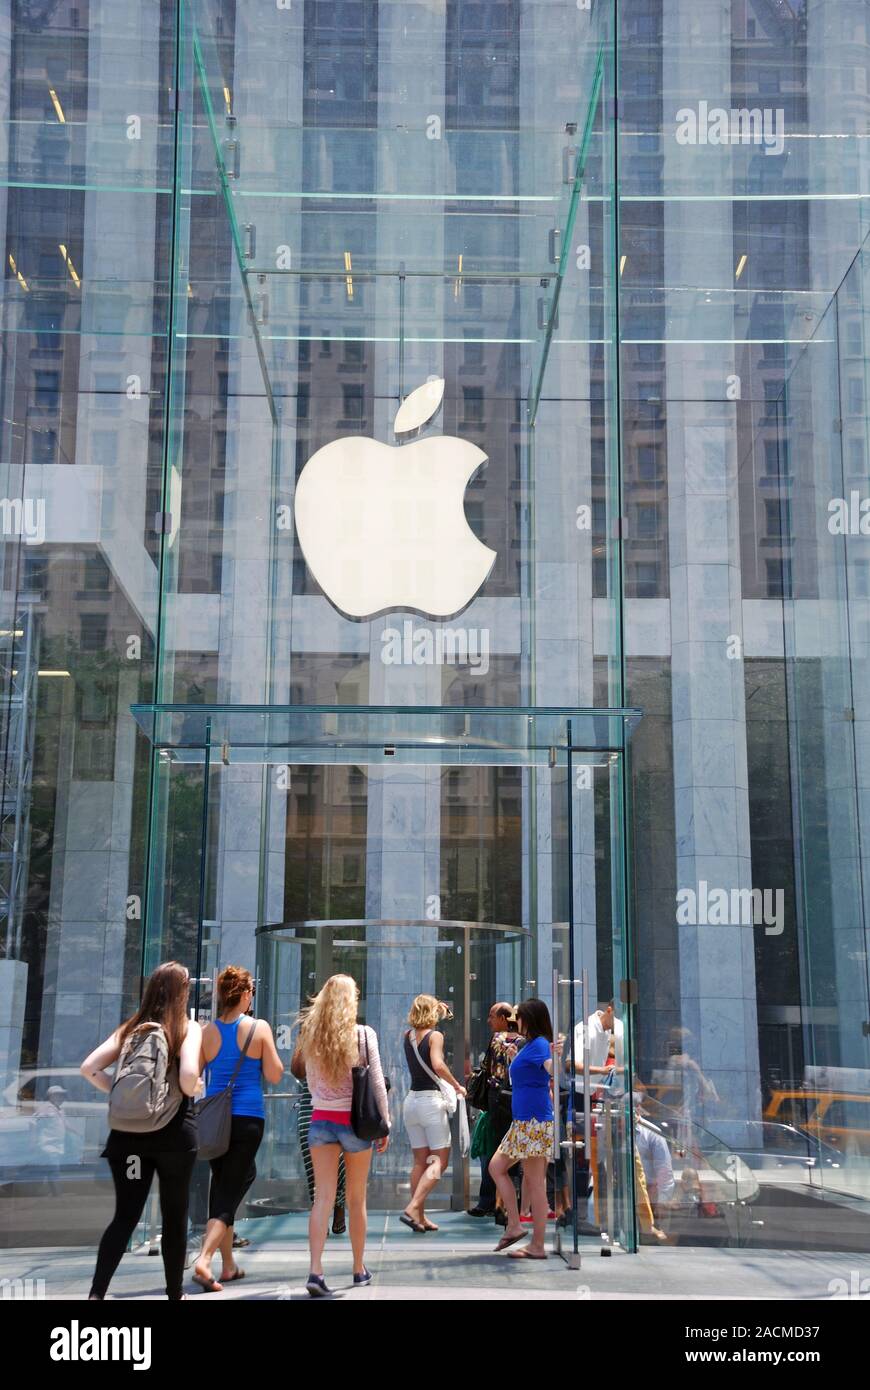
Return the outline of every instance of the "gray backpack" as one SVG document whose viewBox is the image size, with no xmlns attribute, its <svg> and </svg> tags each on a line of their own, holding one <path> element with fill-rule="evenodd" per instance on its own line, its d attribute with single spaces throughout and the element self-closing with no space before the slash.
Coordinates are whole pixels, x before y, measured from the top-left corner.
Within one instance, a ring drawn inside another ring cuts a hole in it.
<svg viewBox="0 0 870 1390">
<path fill-rule="evenodd" d="M 111 1128 L 122 1132 L 143 1133 L 158 1131 L 165 1127 L 177 1113 L 183 1098 L 176 1063 L 170 1063 L 167 1037 L 161 1024 L 142 1024 L 126 1040 L 118 1060 L 109 1099 L 109 1119 Z"/>
</svg>

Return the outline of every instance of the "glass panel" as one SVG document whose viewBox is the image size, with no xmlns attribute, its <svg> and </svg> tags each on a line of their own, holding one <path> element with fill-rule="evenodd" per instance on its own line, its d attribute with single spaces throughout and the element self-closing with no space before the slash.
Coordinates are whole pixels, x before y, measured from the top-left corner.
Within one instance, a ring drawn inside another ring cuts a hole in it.
<svg viewBox="0 0 870 1390">
<path fill-rule="evenodd" d="M 551 798 L 554 835 L 553 874 L 553 990 L 557 1033 L 564 1041 L 559 1080 L 560 1110 L 557 1132 L 560 1159 L 555 1182 L 561 1190 L 556 1212 L 564 1212 L 556 1230 L 556 1249 L 572 1264 L 583 1248 L 617 1245 L 628 1252 L 636 1249 L 635 1197 L 638 1204 L 637 1218 L 643 1226 L 647 1213 L 633 1158 L 632 1086 L 633 1012 L 629 983 L 623 833 L 623 762 L 613 753 L 605 766 L 590 765 L 578 749 L 565 769 L 552 774 Z"/>
<path fill-rule="evenodd" d="M 350 974 L 361 987 L 360 1020 L 376 1028 L 385 1075 L 391 1079 L 390 1102 L 394 1125 L 388 1152 L 374 1158 L 368 1204 L 374 1209 L 403 1210 L 409 1202 L 409 1176 L 413 1162 L 401 1116 L 409 1079 L 402 1043 L 405 1016 L 416 993 L 431 993 L 448 1004 L 454 1017 L 444 1023 L 445 1057 L 455 1076 L 464 1075 L 467 1058 L 477 1058 L 486 1045 L 486 1016 L 494 998 L 519 998 L 527 940 L 523 931 L 432 921 L 380 921 L 372 919 L 288 924 L 265 928 L 258 935 L 257 973 L 263 1014 L 273 1027 L 281 1057 L 289 1064 L 297 1011 L 332 973 Z M 307 1096 L 286 1072 L 285 1082 L 269 1095 L 269 1118 L 257 1182 L 248 1199 L 248 1215 L 277 1215 L 307 1211 L 309 1199 L 304 1148 Z M 477 1164 L 461 1157 L 455 1135 L 450 1175 L 433 1194 L 432 1209 L 463 1210 L 470 1204 L 471 1186 L 477 1187 Z"/>
</svg>

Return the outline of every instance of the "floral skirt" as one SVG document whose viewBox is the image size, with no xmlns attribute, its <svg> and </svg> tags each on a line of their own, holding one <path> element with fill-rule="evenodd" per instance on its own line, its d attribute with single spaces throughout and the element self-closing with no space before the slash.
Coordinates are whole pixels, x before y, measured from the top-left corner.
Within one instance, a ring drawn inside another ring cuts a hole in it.
<svg viewBox="0 0 870 1390">
<path fill-rule="evenodd" d="M 553 1121 L 533 1120 L 514 1120 L 496 1151 L 516 1160 L 520 1160 L 537 1157 L 544 1157 L 551 1159 L 553 1155 Z"/>
</svg>

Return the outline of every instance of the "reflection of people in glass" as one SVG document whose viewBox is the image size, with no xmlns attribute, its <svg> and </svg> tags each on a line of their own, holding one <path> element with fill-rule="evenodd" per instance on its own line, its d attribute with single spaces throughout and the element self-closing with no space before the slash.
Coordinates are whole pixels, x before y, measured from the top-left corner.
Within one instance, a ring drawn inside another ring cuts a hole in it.
<svg viewBox="0 0 870 1390">
<path fill-rule="evenodd" d="M 703 1116 L 705 1106 L 719 1103 L 720 1099 L 713 1082 L 704 1075 L 699 1064 L 691 1054 L 692 1034 L 687 1027 L 675 1027 L 670 1030 L 668 1044 L 668 1067 L 678 1075 L 681 1086 L 681 1096 L 677 1134 L 678 1147 L 686 1153 L 696 1149 L 694 1130 L 699 1110 Z"/>
<path fill-rule="evenodd" d="M 615 1016 L 612 998 L 590 1015 L 585 1024 L 581 1021 L 576 1025 L 574 1033 L 574 1071 L 581 1078 L 586 1070 L 591 1076 L 605 1076 L 616 1066 L 622 1066 L 623 1041 L 624 1031 L 622 1021 Z M 582 1092 L 582 1083 L 578 1081 L 574 1084 L 576 1092 Z M 613 1060 L 609 1059 L 612 1050 Z"/>
<path fill-rule="evenodd" d="M 635 1077 L 634 1088 L 635 1120 L 635 1163 L 637 1208 L 641 1230 L 648 1233 L 657 1241 L 665 1241 L 666 1235 L 659 1225 L 662 1213 L 671 1203 L 676 1187 L 669 1146 L 660 1131 L 642 1116 L 641 1112 L 645 1091 L 639 1080 Z"/>
<path fill-rule="evenodd" d="M 61 1085 L 53 1085 L 48 1088 L 45 1099 L 37 1104 L 32 1112 L 35 1121 L 36 1143 L 40 1154 L 45 1162 L 58 1164 L 62 1162 L 65 1156 L 66 1144 L 66 1121 L 63 1108 L 68 1092 Z"/>
</svg>

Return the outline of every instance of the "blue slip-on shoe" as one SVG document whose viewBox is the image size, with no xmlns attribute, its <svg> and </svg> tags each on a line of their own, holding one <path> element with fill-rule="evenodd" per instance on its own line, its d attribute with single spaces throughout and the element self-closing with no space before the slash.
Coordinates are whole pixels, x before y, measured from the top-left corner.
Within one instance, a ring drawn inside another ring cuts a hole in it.
<svg viewBox="0 0 870 1390">
<path fill-rule="evenodd" d="M 373 1276 L 371 1272 L 365 1267 L 362 1273 L 353 1275 L 353 1280 L 354 1286 L 359 1286 L 368 1284 L 372 1282 Z"/>
</svg>

